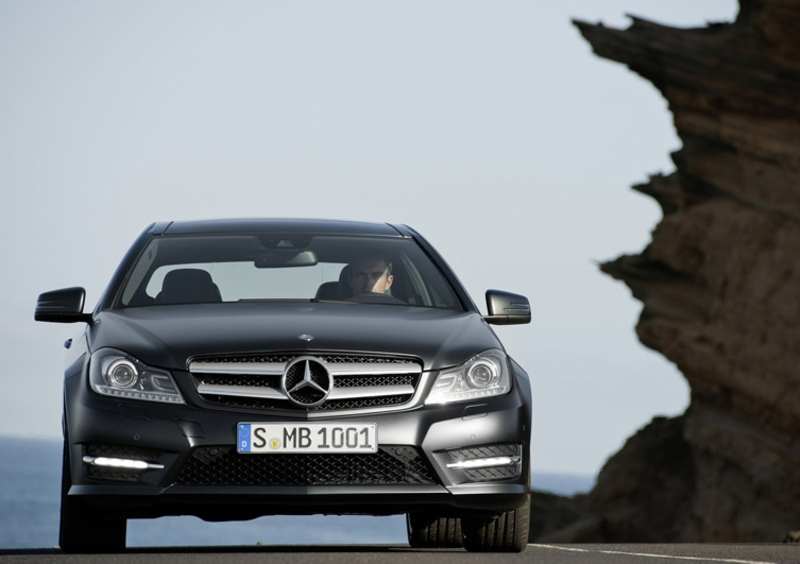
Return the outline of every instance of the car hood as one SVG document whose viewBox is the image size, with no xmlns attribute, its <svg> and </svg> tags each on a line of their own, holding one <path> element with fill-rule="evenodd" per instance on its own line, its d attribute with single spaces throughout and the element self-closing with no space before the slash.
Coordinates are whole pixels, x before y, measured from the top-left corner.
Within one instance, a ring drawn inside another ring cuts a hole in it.
<svg viewBox="0 0 800 564">
<path fill-rule="evenodd" d="M 426 370 L 438 369 L 459 364 L 483 350 L 502 347 L 494 333 L 477 313 L 403 306 L 330 303 L 227 303 L 133 308 L 99 313 L 88 331 L 90 350 L 112 347 L 128 353 L 151 365 L 184 371 L 190 358 L 201 356 L 252 353 L 287 352 L 312 354 L 316 352 L 350 352 L 413 356 L 421 359 Z M 310 341 L 300 339 L 300 335 L 314 336 Z"/>
</svg>

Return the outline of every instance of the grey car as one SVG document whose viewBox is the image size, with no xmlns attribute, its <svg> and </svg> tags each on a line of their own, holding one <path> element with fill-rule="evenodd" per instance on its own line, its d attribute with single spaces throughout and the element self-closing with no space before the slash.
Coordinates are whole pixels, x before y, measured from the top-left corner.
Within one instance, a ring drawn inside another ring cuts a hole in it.
<svg viewBox="0 0 800 564">
<path fill-rule="evenodd" d="M 407 515 L 409 544 L 414 547 L 464 547 L 471 551 L 522 551 L 528 542 L 531 399 L 529 376 L 506 352 L 489 324 L 529 323 L 530 307 L 526 297 L 495 290 L 486 291 L 487 315 L 482 315 L 447 264 L 424 238 L 408 226 L 319 220 L 220 220 L 158 223 L 149 226 L 133 244 L 92 312 L 84 312 L 84 288 L 65 288 L 40 295 L 34 316 L 40 321 L 85 324 L 85 330 L 69 342 L 64 383 L 64 438 L 60 544 L 66 552 L 118 551 L 125 548 L 127 519 L 191 514 L 210 521 L 250 519 L 264 515 L 327 514 Z"/>
</svg>

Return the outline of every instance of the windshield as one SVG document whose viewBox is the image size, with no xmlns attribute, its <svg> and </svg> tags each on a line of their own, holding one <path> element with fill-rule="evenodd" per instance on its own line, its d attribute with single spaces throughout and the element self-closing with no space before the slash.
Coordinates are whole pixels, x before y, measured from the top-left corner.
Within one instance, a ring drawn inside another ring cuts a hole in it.
<svg viewBox="0 0 800 564">
<path fill-rule="evenodd" d="M 367 303 L 461 309 L 453 290 L 440 271 L 412 239 L 381 237 L 353 237 L 301 234 L 252 233 L 223 235 L 161 236 L 152 239 L 127 277 L 118 307 L 138 307 L 183 304 L 289 300 Z"/>
</svg>

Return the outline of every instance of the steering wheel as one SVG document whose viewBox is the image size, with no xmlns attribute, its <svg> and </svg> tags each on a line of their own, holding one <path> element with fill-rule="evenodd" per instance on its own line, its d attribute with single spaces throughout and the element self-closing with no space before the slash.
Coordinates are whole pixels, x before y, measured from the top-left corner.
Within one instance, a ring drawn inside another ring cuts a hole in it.
<svg viewBox="0 0 800 564">
<path fill-rule="evenodd" d="M 359 294 L 346 299 L 345 301 L 368 304 L 384 304 L 407 305 L 405 301 L 388 294 L 374 293 L 368 293 L 364 294 Z"/>
</svg>

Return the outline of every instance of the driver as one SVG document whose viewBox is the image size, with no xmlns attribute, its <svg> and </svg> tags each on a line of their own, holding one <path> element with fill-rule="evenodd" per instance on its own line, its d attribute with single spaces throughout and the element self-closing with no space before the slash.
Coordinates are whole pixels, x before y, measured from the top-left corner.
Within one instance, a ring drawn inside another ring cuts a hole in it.
<svg viewBox="0 0 800 564">
<path fill-rule="evenodd" d="M 352 264 L 350 276 L 348 283 L 354 295 L 359 295 L 373 293 L 382 294 L 386 294 L 393 283 L 392 264 L 384 258 L 377 256 L 373 256 L 360 259 Z"/>
</svg>

